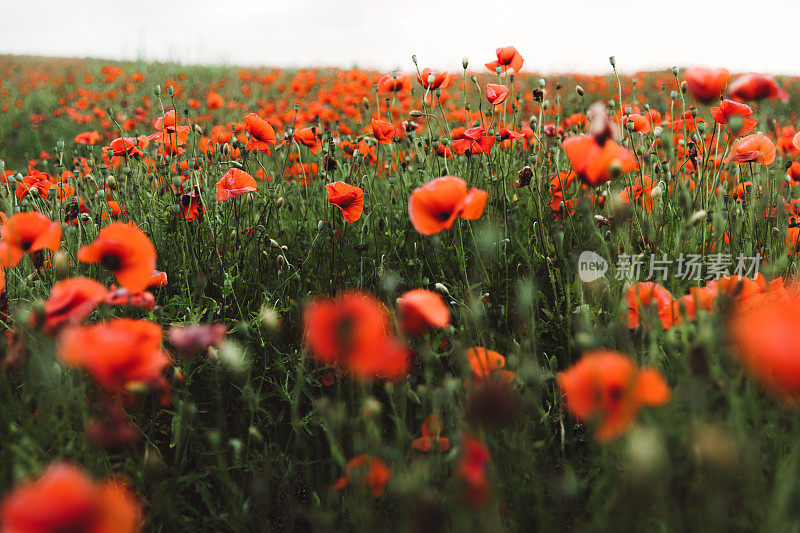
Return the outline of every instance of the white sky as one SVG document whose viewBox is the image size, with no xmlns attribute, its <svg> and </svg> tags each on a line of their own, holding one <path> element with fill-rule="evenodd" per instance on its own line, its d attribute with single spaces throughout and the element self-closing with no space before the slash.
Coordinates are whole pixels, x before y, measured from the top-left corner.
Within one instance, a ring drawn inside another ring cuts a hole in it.
<svg viewBox="0 0 800 533">
<path fill-rule="evenodd" d="M 447 0 L 234 0 L 0 0 L 0 53 L 138 59 L 174 60 L 186 63 L 234 64 L 268 66 L 362 66 L 388 71 L 392 69 L 413 70 L 411 55 L 416 53 L 422 66 L 458 71 L 465 55 L 475 68 L 494 58 L 494 48 L 513 44 L 525 58 L 524 71 L 609 73 L 608 57 L 615 54 L 620 71 L 695 65 L 725 67 L 732 71 L 800 74 L 797 25 L 800 3 L 796 0 L 588 0 Z"/>
</svg>

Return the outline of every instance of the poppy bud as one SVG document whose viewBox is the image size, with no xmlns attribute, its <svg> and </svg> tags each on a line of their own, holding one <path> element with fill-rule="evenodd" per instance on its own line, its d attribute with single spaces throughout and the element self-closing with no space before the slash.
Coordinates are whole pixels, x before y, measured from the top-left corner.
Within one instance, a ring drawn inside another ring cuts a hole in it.
<svg viewBox="0 0 800 533">
<path fill-rule="evenodd" d="M 170 97 L 172 97 L 174 94 L 174 87 L 172 84 L 168 84 L 170 85 L 167 85 L 167 91 Z"/>
<path fill-rule="evenodd" d="M 429 74 L 427 80 L 427 85 L 430 86 L 434 84 L 436 79 L 434 74 Z"/>
<path fill-rule="evenodd" d="M 661 137 L 661 136 L 663 133 L 663 128 L 659 126 L 655 126 L 657 127 L 653 128 L 653 133 L 654 137 Z"/>
<path fill-rule="evenodd" d="M 468 58 L 467 57 L 463 57 L 465 58 L 462 58 L 462 67 L 465 71 L 467 69 L 469 62 Z"/>
<path fill-rule="evenodd" d="M 271 247 L 275 248 L 279 248 L 280 246 L 278 242 L 271 238 L 269 242 Z"/>
<path fill-rule="evenodd" d="M 277 261 L 279 265 L 282 265 L 286 263 L 286 260 L 284 256 L 282 255 L 278 255 L 277 257 Z"/>
<path fill-rule="evenodd" d="M 413 56 L 412 54 L 412 60 L 416 66 L 417 62 L 417 57 L 415 53 Z"/>
<path fill-rule="evenodd" d="M 678 69 L 676 66 L 672 66 L 670 70 L 673 75 L 676 76 L 678 75 Z"/>
<path fill-rule="evenodd" d="M 689 225 L 694 225 L 704 220 L 707 216 L 707 212 L 704 210 L 700 210 L 694 213 L 693 213 L 689 220 Z"/>
<path fill-rule="evenodd" d="M 114 112 L 113 110 L 110 106 L 106 108 L 106 111 L 109 117 L 113 120 L 114 118 Z"/>
<path fill-rule="evenodd" d="M 545 87 L 546 83 L 545 79 L 541 78 L 538 81 L 538 83 L 539 87 L 543 89 Z"/>
<path fill-rule="evenodd" d="M 635 123 L 632 121 L 627 121 L 626 124 L 626 129 L 632 132 L 634 131 L 635 127 Z"/>
<path fill-rule="evenodd" d="M 500 66 L 498 65 L 499 66 L 495 67 L 495 71 L 498 76 L 501 74 L 502 70 Z"/>
<path fill-rule="evenodd" d="M 362 100 L 362 105 L 365 109 L 369 109 L 370 108 L 370 104 L 369 100 L 365 97 L 363 97 Z"/>
<path fill-rule="evenodd" d="M 270 335 L 273 335 L 279 332 L 280 326 L 280 319 L 277 311 L 273 307 L 265 306 L 260 309 L 259 316 L 261 326 L 266 333 Z"/>
<path fill-rule="evenodd" d="M 197 124 L 193 124 L 194 130 L 198 135 L 202 136 L 203 134 L 203 129 Z"/>
<path fill-rule="evenodd" d="M 584 96 L 584 89 L 579 85 L 577 85 L 575 89 L 577 94 L 582 97 Z"/>
<path fill-rule="evenodd" d="M 663 191 L 662 187 L 659 185 L 656 186 L 651 189 L 651 197 L 655 199 L 656 198 L 660 197 L 662 195 Z"/>
<path fill-rule="evenodd" d="M 160 84 L 154 84 L 153 86 L 153 90 L 154 94 L 158 97 L 160 97 L 161 93 L 161 88 Z"/>
<path fill-rule="evenodd" d="M 176 187 L 180 187 L 181 185 L 181 180 L 180 176 L 173 176 L 171 182 L 172 180 L 172 184 Z"/>
<path fill-rule="evenodd" d="M 615 67 L 616 63 L 616 61 L 615 56 L 610 56 L 609 59 L 609 61 L 612 67 Z"/>
<path fill-rule="evenodd" d="M 279 208 L 283 206 L 285 202 L 285 199 L 282 197 L 280 197 L 276 200 L 275 204 L 276 208 Z"/>
<path fill-rule="evenodd" d="M 110 176 L 106 179 L 105 184 L 109 189 L 115 190 L 117 186 L 115 178 L 112 174 L 111 176 Z"/>
<path fill-rule="evenodd" d="M 382 411 L 382 406 L 380 402 L 373 397 L 368 397 L 364 402 L 362 408 L 362 417 L 366 420 L 370 420 L 376 418 Z"/>
<path fill-rule="evenodd" d="M 449 295 L 449 291 L 447 287 L 444 284 L 440 283 L 436 283 L 434 287 L 438 292 L 443 293 L 441 294 Z"/>
<path fill-rule="evenodd" d="M 423 114 L 421 111 L 417 110 L 411 110 L 409 114 L 410 114 L 410 116 L 414 118 L 418 118 L 423 116 Z"/>
<path fill-rule="evenodd" d="M 706 128 L 706 123 L 702 122 L 698 122 L 696 126 L 698 132 L 703 133 L 705 132 Z"/>
<path fill-rule="evenodd" d="M 61 152 L 62 151 L 64 150 L 64 141 L 61 139 L 59 139 L 56 144 L 57 151 Z"/>
</svg>

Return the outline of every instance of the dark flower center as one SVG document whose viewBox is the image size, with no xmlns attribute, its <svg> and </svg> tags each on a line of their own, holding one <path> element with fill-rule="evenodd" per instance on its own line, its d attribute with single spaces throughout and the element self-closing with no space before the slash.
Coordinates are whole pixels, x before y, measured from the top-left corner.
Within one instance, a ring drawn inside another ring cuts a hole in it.
<svg viewBox="0 0 800 533">
<path fill-rule="evenodd" d="M 118 271 L 122 265 L 122 261 L 120 257 L 116 254 L 112 253 L 107 253 L 102 256 L 101 260 L 101 264 L 106 268 L 114 272 Z"/>
</svg>

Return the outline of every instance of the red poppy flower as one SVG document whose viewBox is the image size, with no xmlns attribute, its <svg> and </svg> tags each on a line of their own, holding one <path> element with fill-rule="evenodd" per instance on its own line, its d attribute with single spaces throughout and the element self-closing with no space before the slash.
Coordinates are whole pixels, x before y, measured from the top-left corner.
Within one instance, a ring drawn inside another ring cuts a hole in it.
<svg viewBox="0 0 800 533">
<path fill-rule="evenodd" d="M 248 193 L 257 191 L 257 185 L 255 179 L 247 173 L 237 168 L 231 168 L 220 178 L 216 184 L 217 193 L 216 197 L 218 201 L 224 201 Z"/>
<path fill-rule="evenodd" d="M 143 155 L 142 149 L 146 147 L 150 142 L 144 137 L 140 137 L 136 138 L 119 138 L 115 139 L 109 144 L 114 156 L 126 156 L 130 157 Z"/>
<path fill-rule="evenodd" d="M 597 441 L 603 443 L 614 439 L 626 432 L 634 423 L 637 415 L 643 406 L 662 406 L 669 401 L 671 392 L 662 375 L 652 367 L 638 368 L 630 357 L 618 352 L 607 350 L 598 350 L 587 353 L 573 366 L 557 375 L 557 383 L 563 395 L 567 408 L 572 415 L 584 422 L 596 422 L 594 436 Z"/>
<path fill-rule="evenodd" d="M 424 235 L 433 235 L 451 227 L 456 218 L 460 217 L 470 220 L 476 220 L 482 215 L 488 196 L 487 192 L 473 187 L 469 189 L 465 181 L 455 176 L 444 176 L 435 179 L 422 186 L 415 189 L 409 199 L 408 211 L 411 223 L 418 232 Z"/>
<path fill-rule="evenodd" d="M 788 93 L 778 86 L 773 77 L 767 75 L 755 74 L 747 74 L 738 78 L 731 83 L 729 87 L 729 93 L 732 98 L 738 100 L 760 100 L 764 98 L 777 98 L 784 102 L 788 102 L 789 97 Z"/>
<path fill-rule="evenodd" d="M 17 213 L 10 217 L 0 228 L 0 265 L 6 268 L 16 266 L 20 261 L 25 253 L 46 249 L 55 250 L 59 249 L 62 232 L 59 222 L 51 222 L 46 215 L 36 212 Z"/>
<path fill-rule="evenodd" d="M 626 292 L 625 301 L 627 309 L 627 326 L 631 329 L 635 328 L 640 322 L 641 314 L 642 309 L 655 305 L 657 310 L 657 313 L 663 328 L 668 329 L 673 326 L 672 305 L 673 296 L 666 288 L 655 282 L 639 282 L 630 286 Z"/>
<path fill-rule="evenodd" d="M 364 203 L 364 193 L 361 188 L 353 186 L 341 181 L 337 181 L 326 185 L 327 197 L 327 201 L 341 210 L 344 216 L 345 221 L 351 223 L 357 221 L 360 217 L 363 211 Z"/>
<path fill-rule="evenodd" d="M 44 321 L 42 327 L 45 334 L 52 336 L 65 324 L 76 324 L 88 316 L 99 303 L 103 302 L 108 293 L 107 289 L 97 281 L 82 277 L 77 277 L 60 281 L 54 284 L 50 292 L 50 297 L 44 302 Z M 36 315 L 32 315 L 32 319 L 35 319 Z"/>
<path fill-rule="evenodd" d="M 438 414 L 433 413 L 426 418 L 422 425 L 422 437 L 412 440 L 412 447 L 420 451 L 427 452 L 437 448 L 440 452 L 448 451 L 450 444 L 449 439 L 440 436 L 444 426 L 442 419 Z"/>
<path fill-rule="evenodd" d="M 688 87 L 692 94 L 700 101 L 707 104 L 718 100 L 722 93 L 730 78 L 730 73 L 725 69 L 713 69 L 701 67 L 691 67 L 685 71 L 685 76 Z"/>
<path fill-rule="evenodd" d="M 304 128 L 300 128 L 294 131 L 293 137 L 295 141 L 309 148 L 309 151 L 314 154 L 318 154 L 321 148 L 321 146 L 315 127 L 306 127 Z"/>
<path fill-rule="evenodd" d="M 751 134 L 737 140 L 731 147 L 731 151 L 727 158 L 723 162 L 732 162 L 736 164 L 744 164 L 750 162 L 763 165 L 768 165 L 774 162 L 776 154 L 775 146 L 769 138 L 762 134 Z"/>
<path fill-rule="evenodd" d="M 445 303 L 437 293 L 423 289 L 416 289 L 406 292 L 397 299 L 398 317 L 400 329 L 408 335 L 420 335 L 432 328 L 442 329 L 450 324 L 450 311 Z"/>
<path fill-rule="evenodd" d="M 452 145 L 453 152 L 462 155 L 467 153 L 475 155 L 480 154 L 489 153 L 494 145 L 495 141 L 495 137 L 490 135 L 486 135 L 486 129 L 479 127 L 474 127 L 466 130 L 457 137 L 455 133 Z"/>
<path fill-rule="evenodd" d="M 491 105 L 499 105 L 503 103 L 506 99 L 510 92 L 508 87 L 504 85 L 494 84 L 489 83 L 487 86 L 485 93 L 486 98 Z"/>
<path fill-rule="evenodd" d="M 394 141 L 395 134 L 395 129 L 394 125 L 386 121 L 373 119 L 371 121 L 371 126 L 375 139 L 381 144 L 388 144 Z"/>
<path fill-rule="evenodd" d="M 54 186 L 53 179 L 46 173 L 30 168 L 28 174 L 25 175 L 22 182 L 18 182 L 15 191 L 15 193 L 19 199 L 21 199 L 28 195 L 34 189 L 43 197 L 47 197 L 50 189 Z"/>
<path fill-rule="evenodd" d="M 444 89 L 449 85 L 450 79 L 447 72 L 435 72 L 428 68 L 425 68 L 418 77 L 418 81 L 425 89 L 434 90 L 439 88 Z"/>
<path fill-rule="evenodd" d="M 307 304 L 304 310 L 304 334 L 305 342 L 311 353 L 322 362 L 328 364 L 337 363 L 343 365 L 358 378 L 365 379 L 384 378 L 396 378 L 405 374 L 408 364 L 406 351 L 391 337 L 389 316 L 384 306 L 376 299 L 368 294 L 357 292 L 349 292 L 331 299 L 318 299 Z"/>
<path fill-rule="evenodd" d="M 505 365 L 505 357 L 499 353 L 482 347 L 472 347 L 467 350 L 467 358 L 471 371 L 473 380 L 477 382 L 484 381 L 488 379 L 496 379 L 506 382 L 511 382 L 514 378 L 514 372 L 504 369 Z"/>
<path fill-rule="evenodd" d="M 711 107 L 710 111 L 715 120 L 718 124 L 727 125 L 727 130 L 729 134 L 737 137 L 750 133 L 758 123 L 758 119 L 752 116 L 753 112 L 752 108 L 745 104 L 726 99 L 722 101 L 719 107 Z M 734 127 L 737 120 L 740 124 L 736 127 Z M 739 118 L 732 120 L 735 117 Z"/>
<path fill-rule="evenodd" d="M 783 292 L 784 296 L 762 301 L 759 306 L 738 307 L 732 318 L 728 329 L 733 340 L 734 352 L 747 373 L 772 393 L 792 403 L 800 402 L 800 319 L 800 301 L 797 297 L 796 290 L 791 293 Z"/>
<path fill-rule="evenodd" d="M 392 471 L 381 458 L 375 456 L 363 454 L 353 458 L 347 463 L 344 476 L 338 479 L 333 486 L 336 491 L 341 490 L 350 485 L 355 485 L 369 490 L 370 494 L 375 498 L 379 497 L 383 494 L 385 487 L 392 475 Z"/>
<path fill-rule="evenodd" d="M 244 117 L 244 124 L 250 136 L 245 149 L 253 151 L 256 150 L 266 154 L 271 154 L 270 146 L 275 145 L 277 138 L 274 130 L 271 124 L 263 119 L 255 113 L 250 113 Z"/>
<path fill-rule="evenodd" d="M 124 318 L 115 318 L 110 321 L 90 326 L 71 326 L 65 329 L 58 346 L 58 359 L 66 365 L 84 369 L 99 384 L 110 393 L 123 393 L 138 386 L 143 386 L 162 392 L 162 401 L 166 400 L 168 386 L 161 372 L 170 364 L 169 356 L 161 349 L 162 335 L 161 327 L 149 321 Z"/>
<path fill-rule="evenodd" d="M 125 306 L 143 309 L 149 311 L 153 309 L 155 305 L 155 299 L 151 292 L 145 291 L 134 293 L 125 288 L 116 289 L 113 285 L 105 299 L 105 304 L 112 306 Z"/>
<path fill-rule="evenodd" d="M 151 241 L 140 229 L 128 224 L 116 222 L 101 229 L 96 240 L 92 244 L 81 247 L 77 253 L 78 260 L 87 263 L 99 263 L 113 272 L 118 282 L 133 293 L 139 293 L 148 287 L 156 265 L 156 251 Z"/>
<path fill-rule="evenodd" d="M 462 449 L 461 456 L 457 465 L 455 473 L 457 477 L 464 485 L 462 495 L 471 506 L 477 508 L 483 507 L 487 502 L 490 495 L 490 486 L 487 472 L 487 468 L 491 458 L 489 451 L 485 444 L 477 438 L 468 435 L 463 438 L 461 445 Z"/>
<path fill-rule="evenodd" d="M 100 141 L 101 137 L 97 131 L 88 131 L 77 134 L 73 141 L 78 144 L 93 145 Z"/>
<path fill-rule="evenodd" d="M 625 187 L 620 193 L 619 197 L 622 202 L 626 203 L 637 202 L 642 205 L 647 213 L 652 212 L 654 207 L 651 192 L 654 186 L 652 180 L 649 176 L 637 176 L 632 186 Z"/>
<path fill-rule="evenodd" d="M 406 74 L 402 74 L 398 73 L 397 75 L 391 74 L 387 74 L 379 79 L 377 83 L 380 94 L 399 92 L 411 92 L 411 86 L 412 82 L 410 76 Z"/>
<path fill-rule="evenodd" d="M 615 170 L 620 174 L 636 169 L 637 164 L 634 155 L 629 151 L 619 145 L 611 139 L 606 139 L 602 145 L 598 144 L 594 137 L 589 135 L 583 135 L 569 137 L 562 142 L 562 146 L 578 176 L 581 181 L 593 186 L 609 181 Z"/>
<path fill-rule="evenodd" d="M 794 147 L 798 150 L 800 150 L 800 132 L 798 132 L 793 138 L 792 143 Z"/>
<path fill-rule="evenodd" d="M 645 134 L 652 131 L 652 126 L 651 122 L 648 118 L 643 115 L 636 113 L 632 113 L 627 115 L 623 117 L 623 124 L 627 125 L 628 121 L 633 123 L 633 131 L 639 133 Z"/>
<path fill-rule="evenodd" d="M 501 72 L 506 72 L 507 69 L 511 69 L 518 74 L 523 66 L 524 60 L 515 47 L 511 46 L 496 48 L 497 60 L 485 64 L 486 67 L 494 73 L 499 65 Z"/>
<path fill-rule="evenodd" d="M 50 465 L 38 479 L 22 483 L 5 497 L 0 508 L 0 523 L 3 532 L 14 533 L 81 532 L 102 533 L 134 533 L 140 530 L 142 515 L 141 505 L 130 490 L 117 481 L 109 480 L 103 483 L 96 483 L 78 468 L 67 463 L 57 463 Z"/>
<path fill-rule="evenodd" d="M 225 102 L 221 95 L 213 91 L 209 91 L 207 95 L 207 106 L 210 110 L 214 110 L 219 109 L 223 107 Z"/>
</svg>

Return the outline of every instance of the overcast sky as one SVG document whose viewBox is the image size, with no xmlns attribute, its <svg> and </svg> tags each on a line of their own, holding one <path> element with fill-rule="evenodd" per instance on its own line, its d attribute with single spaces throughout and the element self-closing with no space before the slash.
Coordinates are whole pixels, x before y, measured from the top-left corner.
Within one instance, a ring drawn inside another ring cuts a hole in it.
<svg viewBox="0 0 800 533">
<path fill-rule="evenodd" d="M 693 65 L 726 67 L 731 70 L 800 74 L 798 19 L 800 4 L 794 0 L 764 0 L 746 3 L 716 0 L 550 0 L 546 1 L 472 0 L 449 1 L 431 0 L 239 0 L 235 1 L 215 0 L 0 0 L 0 53 L 101 57 L 115 59 L 151 59 L 198 63 L 277 66 L 354 66 L 412 71 L 411 54 L 417 54 L 421 67 L 460 70 L 461 58 L 467 56 L 475 67 L 493 59 L 494 48 L 513 44 L 525 58 L 524 71 L 605 73 L 609 71 L 608 56 L 615 55 L 621 71 Z"/>
</svg>

